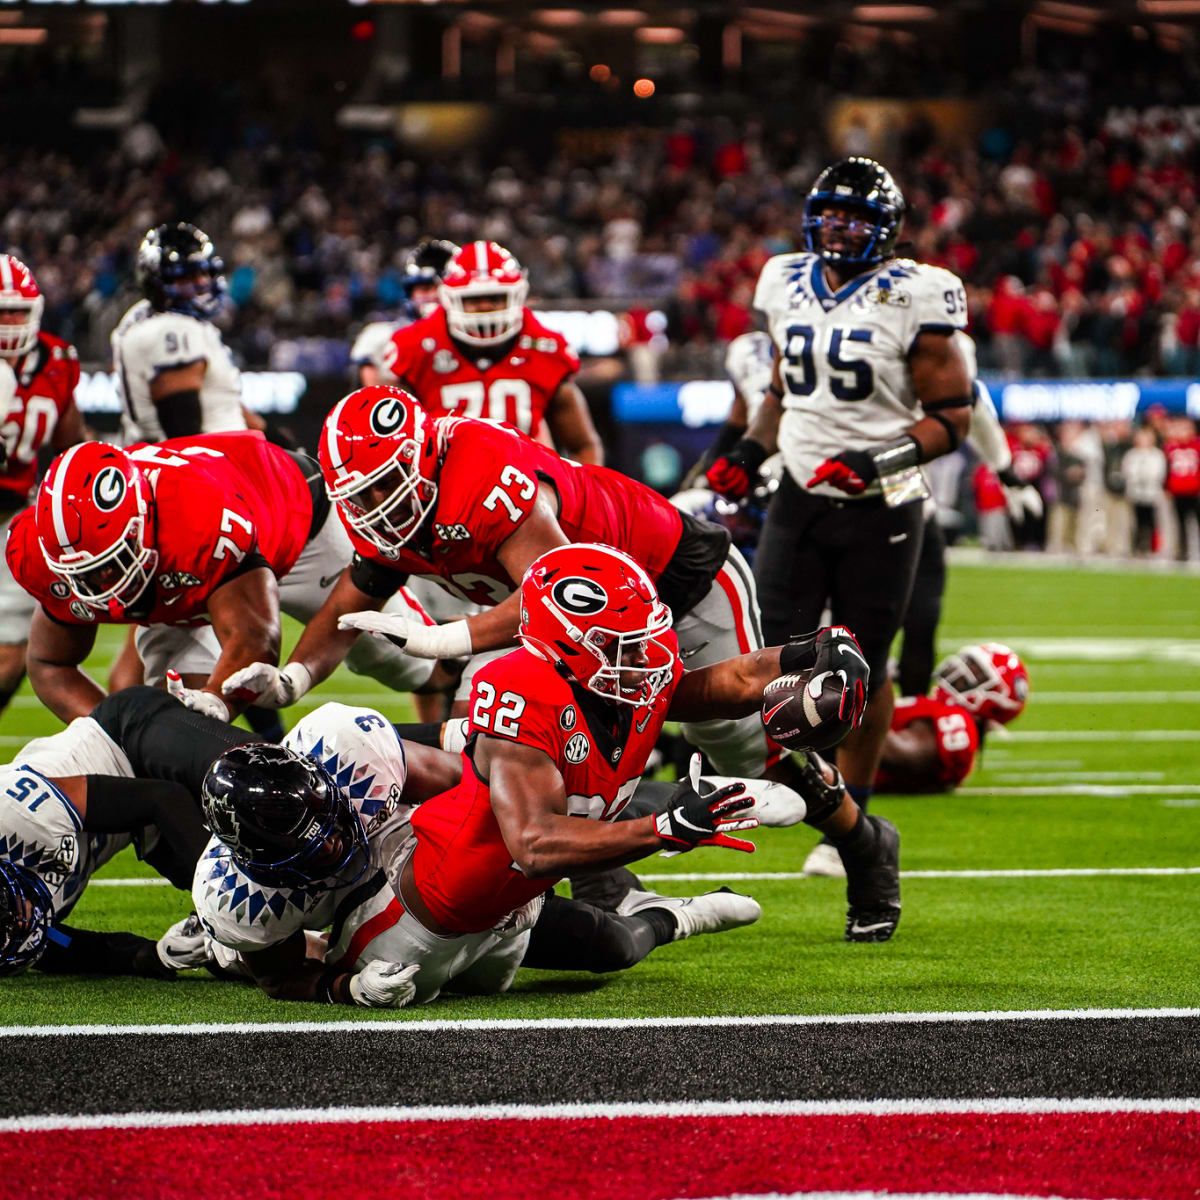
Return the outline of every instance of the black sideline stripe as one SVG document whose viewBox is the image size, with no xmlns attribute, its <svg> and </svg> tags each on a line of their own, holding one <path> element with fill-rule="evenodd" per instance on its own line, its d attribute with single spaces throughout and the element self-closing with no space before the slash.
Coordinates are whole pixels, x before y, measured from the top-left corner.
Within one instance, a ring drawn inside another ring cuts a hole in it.
<svg viewBox="0 0 1200 1200">
<path fill-rule="evenodd" d="M 420 1032 L 220 1034 L 198 1035 L 17 1037 L 4 1040 L 8 1086 L 0 1091 L 0 1116 L 343 1106 L 718 1100 L 839 1100 L 1021 1098 L 1174 1098 L 1194 1096 L 1200 1071 L 1200 1017 L 1138 1019 L 966 1022 L 928 1024 L 590 1029 L 557 1029 Z"/>
</svg>

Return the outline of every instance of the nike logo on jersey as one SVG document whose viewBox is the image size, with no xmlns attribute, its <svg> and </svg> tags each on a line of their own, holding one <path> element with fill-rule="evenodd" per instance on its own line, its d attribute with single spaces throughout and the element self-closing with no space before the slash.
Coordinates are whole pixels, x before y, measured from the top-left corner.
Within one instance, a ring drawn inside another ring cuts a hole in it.
<svg viewBox="0 0 1200 1200">
<path fill-rule="evenodd" d="M 679 653 L 682 660 L 687 660 L 705 648 L 709 643 L 707 640 L 695 646 L 685 648 L 681 648 Z"/>
<path fill-rule="evenodd" d="M 340 570 L 329 576 L 325 577 L 324 576 L 319 579 L 319 585 L 321 589 L 325 589 L 332 585 L 341 575 L 341 571 Z"/>
<path fill-rule="evenodd" d="M 181 597 L 180 595 L 176 595 L 169 598 L 164 598 L 162 602 L 164 607 L 172 605 L 178 601 Z"/>
<path fill-rule="evenodd" d="M 763 714 L 763 719 L 764 723 L 770 722 L 776 713 L 784 707 L 790 702 L 791 696 L 775 705 Z"/>
<path fill-rule="evenodd" d="M 653 714 L 653 710 L 649 709 L 646 713 L 640 720 L 636 722 L 636 729 L 639 734 L 644 731 Z M 616 759 L 613 760 L 615 763 Z"/>
</svg>

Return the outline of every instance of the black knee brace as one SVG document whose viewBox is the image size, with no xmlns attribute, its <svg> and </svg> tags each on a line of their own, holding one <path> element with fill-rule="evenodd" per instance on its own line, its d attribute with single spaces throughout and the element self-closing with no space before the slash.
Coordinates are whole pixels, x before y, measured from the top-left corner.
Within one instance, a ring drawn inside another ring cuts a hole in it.
<svg viewBox="0 0 1200 1200">
<path fill-rule="evenodd" d="M 819 825 L 833 816 L 840 806 L 845 789 L 842 777 L 836 766 L 828 764 L 815 753 L 810 751 L 804 756 L 803 763 L 797 767 L 797 779 L 791 783 L 804 800 L 807 807 L 807 814 L 804 819 L 806 824 Z M 829 765 L 833 772 L 833 782 L 826 783 L 821 767 Z M 800 756 L 793 755 L 793 763 Z"/>
</svg>

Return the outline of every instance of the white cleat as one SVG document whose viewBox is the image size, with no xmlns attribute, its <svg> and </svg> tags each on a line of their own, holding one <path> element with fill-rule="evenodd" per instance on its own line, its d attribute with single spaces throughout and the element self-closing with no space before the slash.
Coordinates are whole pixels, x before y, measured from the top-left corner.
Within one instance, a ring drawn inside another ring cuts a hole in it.
<svg viewBox="0 0 1200 1200">
<path fill-rule="evenodd" d="M 804 876 L 846 879 L 846 871 L 836 847 L 829 843 L 821 842 L 816 845 L 805 860 L 802 870 Z"/>
<path fill-rule="evenodd" d="M 197 915 L 193 912 L 170 927 L 158 941 L 157 946 L 158 957 L 165 966 L 177 970 L 203 967 L 209 964 L 213 958 L 210 941 Z"/>
<path fill-rule="evenodd" d="M 735 893 L 726 887 L 694 897 L 668 897 L 649 891 L 630 890 L 617 907 L 617 914 L 628 916 L 650 908 L 661 908 L 670 911 L 676 919 L 675 941 L 701 934 L 720 932 L 754 923 L 761 915 L 761 906 L 751 897 Z"/>
</svg>

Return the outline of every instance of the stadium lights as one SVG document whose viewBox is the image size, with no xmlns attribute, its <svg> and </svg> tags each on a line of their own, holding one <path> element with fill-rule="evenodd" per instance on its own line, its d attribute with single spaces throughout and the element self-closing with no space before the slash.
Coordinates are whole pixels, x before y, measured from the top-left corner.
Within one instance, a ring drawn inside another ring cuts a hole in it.
<svg viewBox="0 0 1200 1200">
<path fill-rule="evenodd" d="M 685 40 L 684 30 L 678 27 L 662 26 L 647 26 L 635 30 L 635 40 L 641 43 L 650 44 L 676 44 Z"/>
<path fill-rule="evenodd" d="M 1099 15 L 1095 8 L 1077 4 L 1060 2 L 1060 0 L 1040 0 L 1035 9 L 1037 14 L 1045 15 L 1074 21 L 1091 22 L 1095 21 Z"/>
<path fill-rule="evenodd" d="M 654 95 L 655 89 L 655 84 L 650 78 L 639 78 L 633 85 L 633 90 L 635 95 L 640 98 L 648 98 Z"/>
<path fill-rule="evenodd" d="M 1150 15 L 1173 16 L 1192 14 L 1200 14 L 1200 0 L 1138 0 L 1137 6 L 1140 11 Z"/>
<path fill-rule="evenodd" d="M 626 9 L 606 9 L 599 12 L 599 19 L 602 24 L 631 27 L 643 24 L 647 18 L 647 14 L 640 10 Z"/>
<path fill-rule="evenodd" d="M 541 24 L 563 27 L 580 25 L 585 19 L 584 13 L 571 9 L 541 9 L 535 11 L 531 14 L 534 20 Z"/>
<path fill-rule="evenodd" d="M 10 28 L 0 28 L 0 45 L 39 45 L 47 41 L 48 35 L 48 29 L 43 27 L 14 27 Z"/>
<path fill-rule="evenodd" d="M 938 14 L 932 7 L 913 5 L 857 5 L 850 14 L 853 20 L 869 23 L 896 22 L 915 22 L 933 20 Z"/>
</svg>

